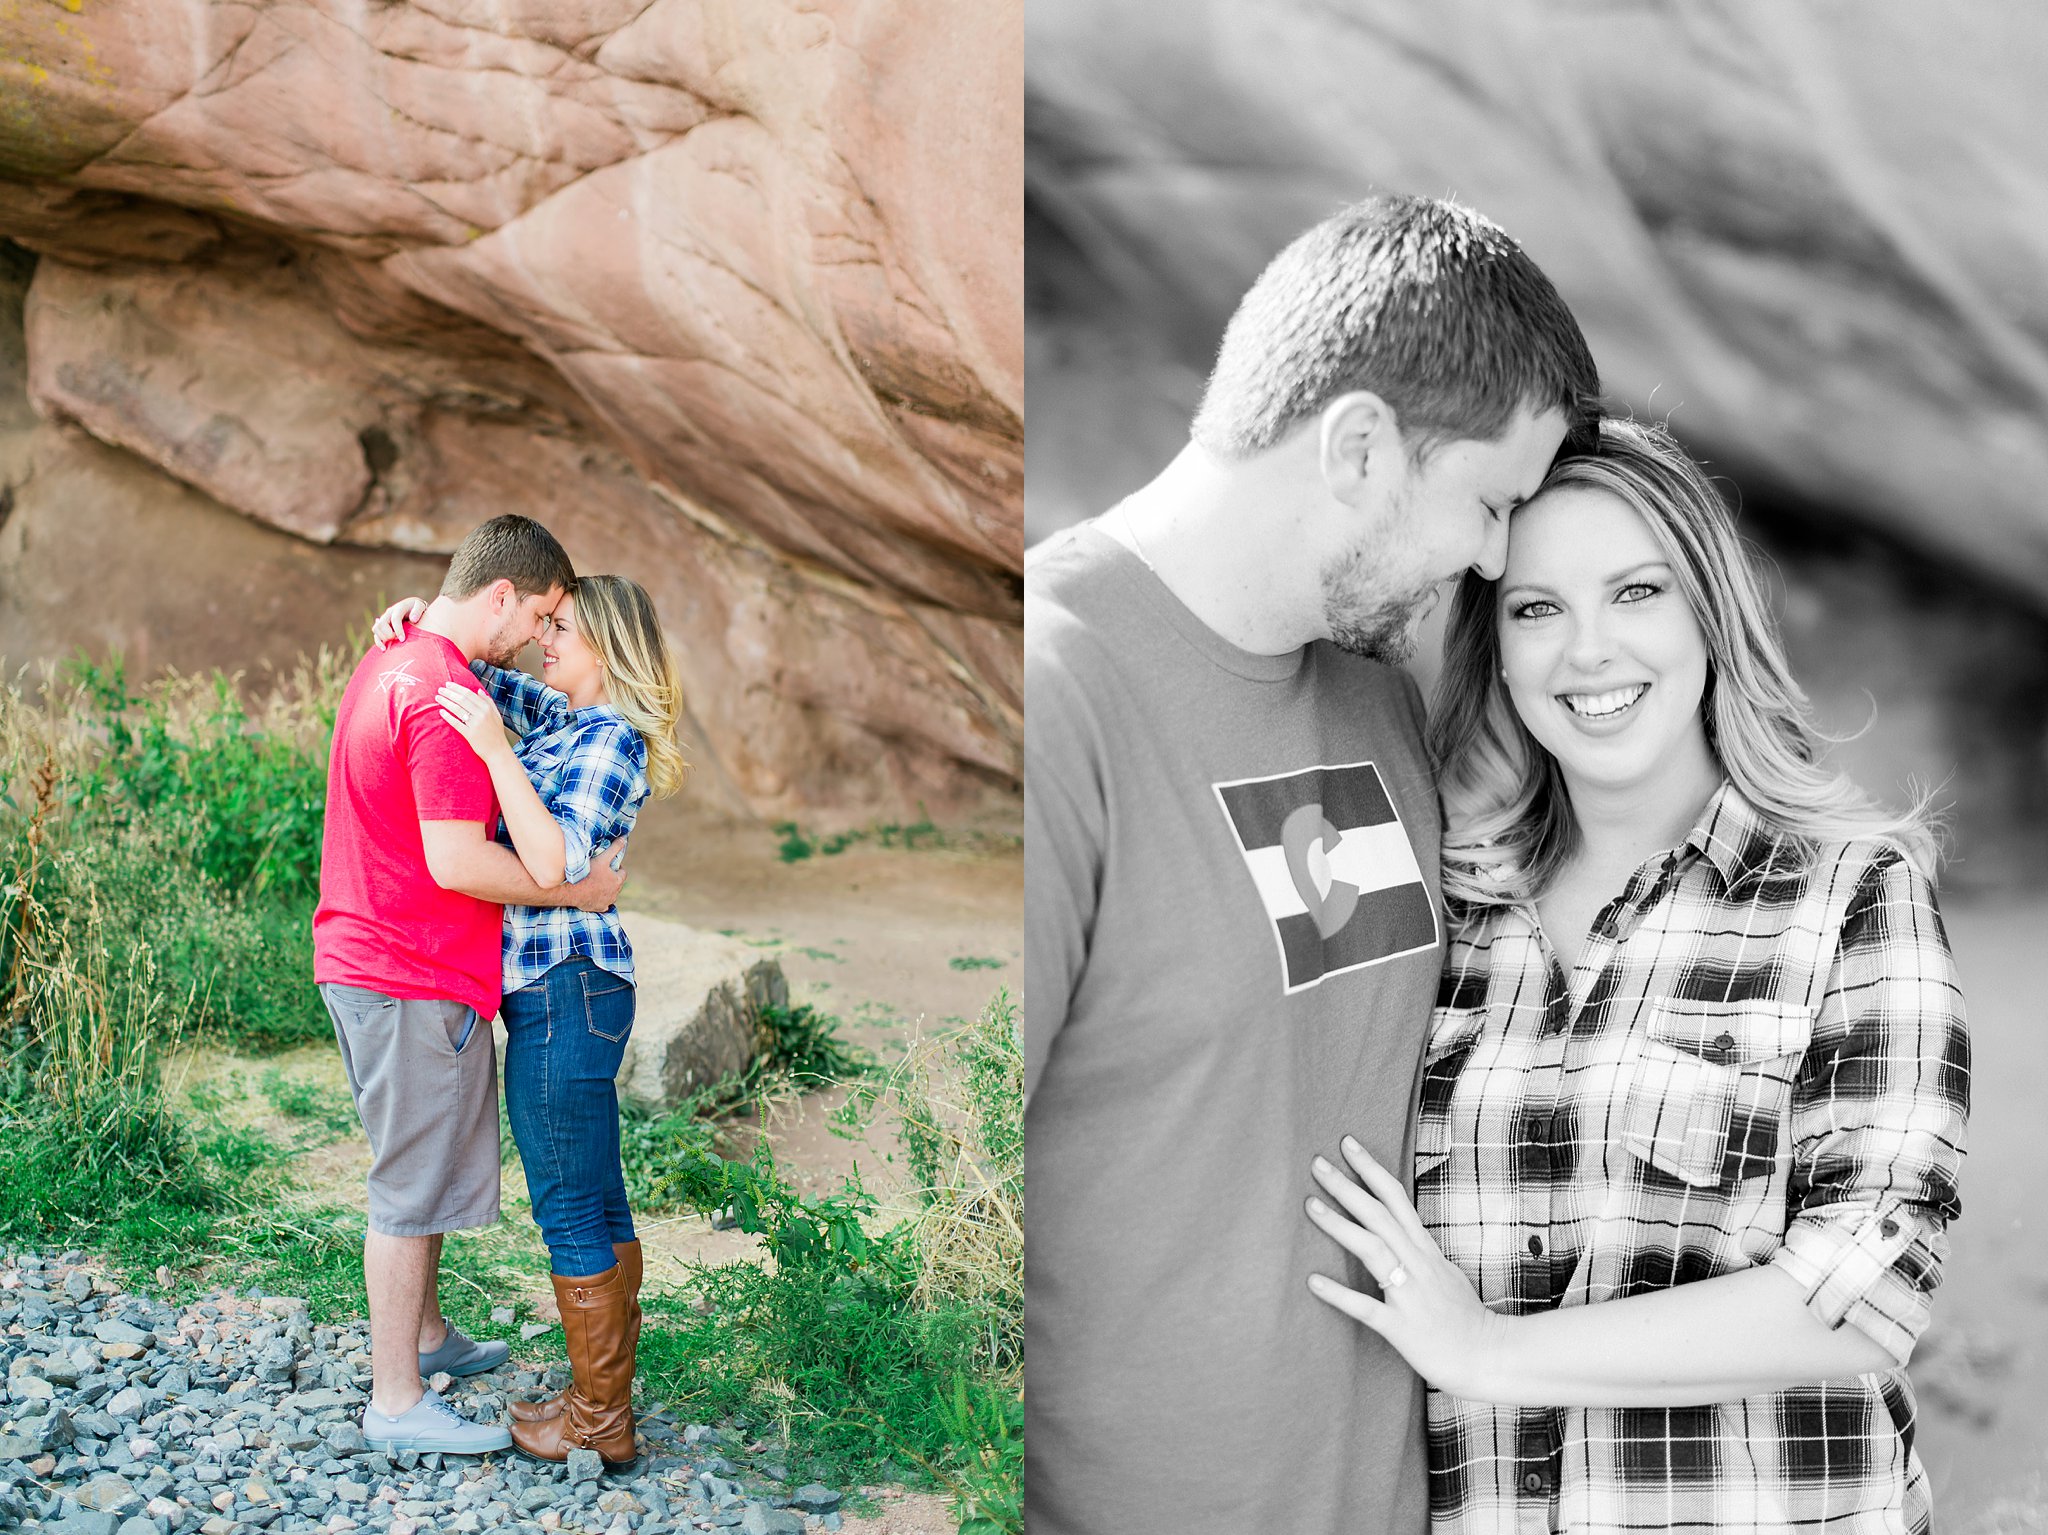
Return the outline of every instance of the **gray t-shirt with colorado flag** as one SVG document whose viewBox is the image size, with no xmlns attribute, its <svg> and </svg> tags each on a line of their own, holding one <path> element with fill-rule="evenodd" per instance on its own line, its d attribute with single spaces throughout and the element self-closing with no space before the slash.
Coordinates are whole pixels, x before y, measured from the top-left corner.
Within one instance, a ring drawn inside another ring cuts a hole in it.
<svg viewBox="0 0 2048 1535">
<path fill-rule="evenodd" d="M 1089 523 L 1035 548 L 1026 564 L 1026 910 L 1028 1518 L 1033 1535 L 1272 1528 L 1414 1535 L 1427 1524 L 1421 1386 L 1402 1360 L 1367 1330 L 1312 1298 L 1305 1279 L 1318 1270 L 1363 1286 L 1362 1270 L 1306 1221 L 1310 1158 L 1350 1133 L 1406 1174 L 1420 1058 L 1442 953 L 1437 893 L 1438 808 L 1420 741 L 1421 700 L 1408 676 L 1320 643 L 1276 658 L 1240 652 L 1198 621 L 1134 555 Z"/>
</svg>

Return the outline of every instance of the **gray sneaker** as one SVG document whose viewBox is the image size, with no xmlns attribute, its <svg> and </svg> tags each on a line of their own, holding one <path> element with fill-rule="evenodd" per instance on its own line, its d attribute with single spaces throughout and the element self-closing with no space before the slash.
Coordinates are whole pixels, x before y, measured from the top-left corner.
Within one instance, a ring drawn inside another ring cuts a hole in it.
<svg viewBox="0 0 2048 1535">
<path fill-rule="evenodd" d="M 390 1418 L 371 1405 L 365 1406 L 361 1422 L 362 1433 L 369 1449 L 387 1453 L 410 1450 L 421 1453 L 480 1455 L 511 1447 L 511 1435 L 503 1426 L 476 1423 L 462 1417 L 430 1388 L 406 1413 Z"/>
<path fill-rule="evenodd" d="M 488 1371 L 505 1362 L 509 1353 L 508 1345 L 498 1340 L 474 1341 L 450 1323 L 442 1344 L 432 1352 L 419 1354 L 419 1373 L 424 1381 L 440 1371 L 454 1377 L 464 1377 Z"/>
</svg>

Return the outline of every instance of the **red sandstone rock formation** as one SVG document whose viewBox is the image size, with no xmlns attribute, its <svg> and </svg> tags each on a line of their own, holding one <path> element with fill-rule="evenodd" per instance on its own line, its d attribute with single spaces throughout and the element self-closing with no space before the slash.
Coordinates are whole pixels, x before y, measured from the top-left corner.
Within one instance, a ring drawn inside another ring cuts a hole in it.
<svg viewBox="0 0 2048 1535">
<path fill-rule="evenodd" d="M 83 484 L 58 465 L 110 467 L 81 434 L 152 466 L 179 518 L 208 501 L 316 544 L 443 553 L 481 517 L 521 509 L 554 526 L 581 568 L 631 573 L 651 588 L 686 672 L 697 755 L 728 799 L 767 812 L 949 803 L 1017 780 L 1021 713 L 1017 576 L 1021 561 L 1021 7 L 1012 0 L 625 0 L 357 3 L 352 0 L 66 0 L 0 10 L 0 236 L 38 254 L 23 313 L 25 392 L 41 422 L 9 447 L 0 403 L 0 482 L 14 487 L 0 564 L 17 615 L 49 612 L 50 550 Z M 49 627 L 0 615 L 0 653 L 15 661 L 48 644 Z M 248 656 L 168 646 L 182 664 L 246 664 Z M 289 627 L 262 645 L 334 638 Z"/>
</svg>

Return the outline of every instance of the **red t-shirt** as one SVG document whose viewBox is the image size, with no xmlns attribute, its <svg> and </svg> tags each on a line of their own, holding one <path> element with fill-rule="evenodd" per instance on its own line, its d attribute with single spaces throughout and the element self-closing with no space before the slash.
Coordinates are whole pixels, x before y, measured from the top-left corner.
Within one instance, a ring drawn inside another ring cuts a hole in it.
<svg viewBox="0 0 2048 1535">
<path fill-rule="evenodd" d="M 442 636 L 411 629 L 404 641 L 364 656 L 339 705 L 330 760 L 319 902 L 313 921 L 315 980 L 361 986 L 398 998 L 455 1000 L 470 1005 L 486 1020 L 497 1014 L 501 995 L 502 907 L 437 885 L 428 871 L 419 824 L 423 820 L 475 821 L 494 827 L 499 810 L 487 770 L 468 743 L 442 719 L 434 698 L 444 681 L 482 692 L 458 647 Z"/>
</svg>

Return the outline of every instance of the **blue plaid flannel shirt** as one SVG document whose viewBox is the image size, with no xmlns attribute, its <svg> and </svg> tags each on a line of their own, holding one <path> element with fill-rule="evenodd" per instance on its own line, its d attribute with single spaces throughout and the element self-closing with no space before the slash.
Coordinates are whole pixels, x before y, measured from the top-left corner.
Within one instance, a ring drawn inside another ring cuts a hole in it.
<svg viewBox="0 0 2048 1535">
<path fill-rule="evenodd" d="M 472 662 L 472 669 L 494 702 L 506 726 L 520 738 L 515 752 L 544 804 L 564 831 L 566 880 L 585 878 L 595 857 L 629 834 L 648 791 L 645 742 L 617 711 L 605 706 L 571 709 L 565 696 L 523 673 Z M 579 954 L 630 983 L 634 977 L 632 948 L 615 908 L 592 914 L 573 907 L 549 908 L 507 905 L 503 939 L 503 990 L 508 994 L 540 980 L 550 968 Z M 513 845 L 501 819 L 495 838 L 507 847 Z"/>
</svg>

